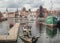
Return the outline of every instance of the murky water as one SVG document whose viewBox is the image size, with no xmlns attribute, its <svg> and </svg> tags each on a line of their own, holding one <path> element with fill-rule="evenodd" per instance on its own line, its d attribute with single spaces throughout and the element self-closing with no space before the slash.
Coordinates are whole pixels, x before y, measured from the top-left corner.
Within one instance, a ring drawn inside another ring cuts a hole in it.
<svg viewBox="0 0 60 43">
<path fill-rule="evenodd" d="M 4 22 L 0 22 L 0 35 L 7 35 L 8 33 L 9 28 L 9 24 L 8 21 L 2 21 Z"/>
<path fill-rule="evenodd" d="M 60 43 L 60 33 L 58 31 L 60 30 L 57 30 L 57 35 L 53 38 L 49 38 L 46 34 L 46 30 L 44 26 L 43 29 L 43 33 L 41 35 L 40 32 L 39 28 L 36 27 L 36 21 L 34 21 L 31 23 L 32 29 L 31 28 L 32 36 L 39 36 L 40 37 L 37 42 L 38 43 Z M 0 35 L 4 35 L 8 34 L 8 32 L 10 28 L 9 27 L 9 23 L 12 22 L 12 20 L 14 24 L 15 22 L 15 20 L 11 19 L 11 21 L 10 20 L 8 21 L 0 22 Z M 24 27 L 20 27 L 19 33 L 22 33 L 23 35 L 22 28 Z M 19 41 L 16 43 L 18 43 L 22 42 L 20 38 L 16 39 Z M 9 21 L 10 21 L 11 22 L 9 22 Z M 48 37 L 48 38 L 47 39 L 47 37 Z"/>
<path fill-rule="evenodd" d="M 46 26 L 43 26 L 42 31 L 42 33 L 40 33 L 40 29 L 36 27 L 36 21 L 34 21 L 31 26 L 32 26 L 31 32 L 32 34 L 32 36 L 39 36 L 40 37 L 37 42 L 38 43 L 60 43 L 60 37 L 59 30 L 57 30 L 57 34 L 56 35 L 54 38 L 50 38 L 46 33 Z M 22 30 L 22 26 L 20 29 L 20 33 L 24 34 L 23 33 Z M 19 42 L 22 40 L 20 39 L 18 40 L 21 40 L 17 42 Z M 48 37 L 48 38 L 47 39 L 47 37 Z"/>
<path fill-rule="evenodd" d="M 13 18 L 8 18 L 8 20 L 6 21 L 0 22 L 0 35 L 7 35 L 10 28 L 9 25 L 10 27 L 10 23 L 14 23 L 13 24 L 15 23 L 15 19 Z"/>
</svg>

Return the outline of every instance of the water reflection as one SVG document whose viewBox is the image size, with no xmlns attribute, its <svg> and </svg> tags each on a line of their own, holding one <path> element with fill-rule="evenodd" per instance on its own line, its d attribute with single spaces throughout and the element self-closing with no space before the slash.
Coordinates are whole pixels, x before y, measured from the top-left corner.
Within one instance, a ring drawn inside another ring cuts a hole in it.
<svg viewBox="0 0 60 43">
<path fill-rule="evenodd" d="M 40 28 L 36 26 L 36 21 L 33 21 L 35 22 L 30 23 L 32 27 L 31 31 L 32 35 L 32 36 L 36 36 L 36 35 L 40 36 L 39 41 L 38 39 L 37 43 L 60 43 L 60 34 L 58 29 L 57 31 L 57 35 L 53 38 L 49 38 L 47 34 L 46 36 L 46 26 L 43 26 L 43 29 L 41 35 L 40 32 L 39 28 L 40 30 Z M 9 29 L 9 25 L 11 22 L 16 23 L 15 20 L 16 19 L 10 19 L 7 21 L 0 22 L 0 34 L 5 35 L 7 35 L 10 28 Z M 24 34 L 23 33 L 22 30 L 23 32 L 22 28 L 23 28 L 21 25 L 19 32 L 20 33 Z M 22 42 L 20 38 L 18 38 L 18 42 L 16 43 L 18 43 Z M 19 22 L 20 22 L 20 21 L 19 20 Z"/>
<path fill-rule="evenodd" d="M 0 22 L 0 34 L 3 35 L 7 35 L 8 33 L 9 28 L 9 24 L 8 21 L 2 21 L 4 22 Z"/>
<path fill-rule="evenodd" d="M 41 35 L 39 40 L 43 40 L 41 41 L 40 42 L 43 43 L 59 43 L 60 41 L 59 37 L 60 38 L 59 30 L 57 30 L 57 35 L 56 33 L 55 37 L 51 38 L 46 34 L 46 27 L 48 26 L 42 26 L 42 29 L 43 33 L 42 31 L 42 34 L 39 35 Z M 40 27 L 40 26 L 39 23 L 37 23 L 38 27 Z M 40 29 L 41 29 L 41 28 L 38 28 Z M 40 31 L 41 31 L 41 30 L 38 30 Z M 36 29 L 37 29 L 37 28 L 36 27 Z M 38 42 L 38 43 L 39 43 L 39 42 Z"/>
<path fill-rule="evenodd" d="M 7 35 L 10 28 L 10 24 L 13 24 L 14 26 L 15 22 L 15 18 L 8 18 L 8 20 L 1 22 L 0 23 L 0 35 Z"/>
</svg>

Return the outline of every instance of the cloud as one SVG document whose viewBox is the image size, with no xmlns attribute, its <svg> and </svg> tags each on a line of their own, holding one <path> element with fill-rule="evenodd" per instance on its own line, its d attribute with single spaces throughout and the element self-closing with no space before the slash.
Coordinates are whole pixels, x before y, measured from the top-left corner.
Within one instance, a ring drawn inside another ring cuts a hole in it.
<svg viewBox="0 0 60 43">
<path fill-rule="evenodd" d="M 8 5 L 7 8 L 18 8 L 19 6 L 19 5 L 15 3 L 12 3 Z"/>
<path fill-rule="evenodd" d="M 60 0 L 56 1 L 58 0 L 49 0 L 50 1 L 46 0 L 0 0 L 0 8 L 20 8 L 24 6 L 22 5 L 29 4 L 32 8 L 36 8 L 40 6 L 41 5 L 43 5 L 45 8 L 50 9 L 51 9 L 51 6 L 53 6 L 52 10 L 53 9 L 57 9 L 60 8 L 60 7 L 59 3 L 60 5 Z M 51 1 L 52 1 L 53 5 L 51 5 Z"/>
<path fill-rule="evenodd" d="M 25 4 L 29 4 L 33 7 L 36 7 L 41 6 L 39 4 L 41 0 L 33 0 L 35 1 L 31 0 L 0 0 L 1 1 L 0 6 L 1 4 L 0 9 L 1 7 L 6 8 L 7 7 L 12 8 L 16 8 L 21 7 Z M 4 3 L 4 4 L 3 5 L 3 3 Z"/>
</svg>

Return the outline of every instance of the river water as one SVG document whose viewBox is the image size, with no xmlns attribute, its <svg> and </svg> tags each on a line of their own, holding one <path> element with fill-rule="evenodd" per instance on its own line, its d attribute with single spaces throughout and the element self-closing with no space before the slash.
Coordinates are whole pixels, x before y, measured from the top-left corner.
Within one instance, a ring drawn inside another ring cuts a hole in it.
<svg viewBox="0 0 60 43">
<path fill-rule="evenodd" d="M 60 33 L 59 33 L 59 30 L 57 30 L 57 35 L 54 38 L 50 38 L 46 35 L 46 28 L 45 27 L 43 27 L 43 33 L 40 34 L 40 29 L 36 27 L 36 20 L 31 23 L 32 28 L 31 29 L 32 36 L 39 36 L 40 38 L 38 40 L 37 43 L 60 43 Z M 6 21 L 0 22 L 0 35 L 7 35 L 10 28 L 9 27 L 10 22 L 12 22 L 13 21 L 13 23 L 15 23 L 15 20 L 12 19 L 10 20 L 10 19 Z M 22 29 L 23 27 L 20 27 L 19 33 L 22 33 L 23 34 Z M 17 39 L 18 41 L 17 43 L 23 42 L 21 41 L 21 39 L 19 38 Z M 11 21 L 9 22 L 9 21 Z M 48 38 L 47 38 L 48 37 Z"/>
</svg>

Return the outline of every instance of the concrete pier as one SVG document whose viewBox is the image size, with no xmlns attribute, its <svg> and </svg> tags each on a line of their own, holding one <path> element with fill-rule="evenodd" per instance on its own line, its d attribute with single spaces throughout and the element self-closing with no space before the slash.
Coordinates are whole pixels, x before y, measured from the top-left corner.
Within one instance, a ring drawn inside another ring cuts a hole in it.
<svg viewBox="0 0 60 43">
<path fill-rule="evenodd" d="M 17 43 L 17 40 L 18 32 L 20 24 L 18 23 L 17 23 L 9 30 L 8 35 L 0 35 L 0 43 Z"/>
</svg>

